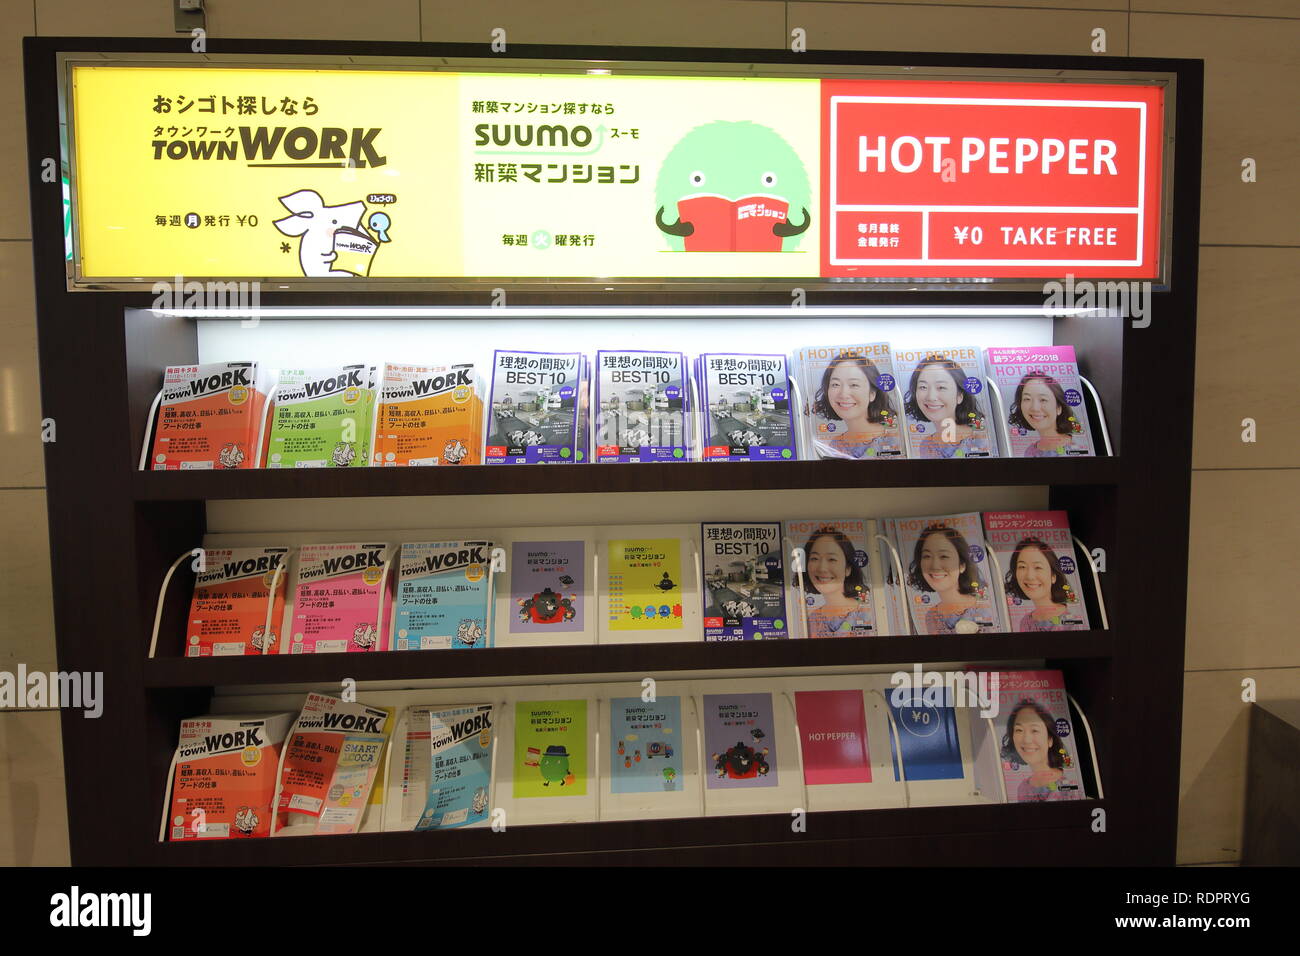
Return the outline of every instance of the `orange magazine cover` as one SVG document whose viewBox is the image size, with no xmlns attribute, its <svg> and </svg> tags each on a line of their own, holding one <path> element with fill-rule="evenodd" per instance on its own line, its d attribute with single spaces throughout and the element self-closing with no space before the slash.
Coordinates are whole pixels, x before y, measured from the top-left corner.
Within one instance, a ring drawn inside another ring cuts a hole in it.
<svg viewBox="0 0 1300 956">
<path fill-rule="evenodd" d="M 380 403 L 372 459 L 375 466 L 403 466 L 481 464 L 483 405 L 478 378 L 472 365 L 455 365 L 448 367 L 407 365 L 389 363 L 384 366 Z"/>
<path fill-rule="evenodd" d="M 183 720 L 172 768 L 172 782 L 166 826 L 169 840 L 222 839 L 268 836 L 281 748 L 295 715 L 289 713 L 254 716 L 205 716 Z"/>
<path fill-rule="evenodd" d="M 185 655 L 189 657 L 278 654 L 286 588 L 288 549 L 284 547 L 204 549 L 202 570 L 198 573 L 188 619 Z M 268 604 L 273 588 L 274 594 L 267 628 Z"/>
<path fill-rule="evenodd" d="M 228 362 L 201 365 L 167 366 L 150 461 L 151 470 L 225 469 L 254 468 L 256 463 L 256 446 L 265 407 L 267 385 L 256 362 Z"/>
</svg>

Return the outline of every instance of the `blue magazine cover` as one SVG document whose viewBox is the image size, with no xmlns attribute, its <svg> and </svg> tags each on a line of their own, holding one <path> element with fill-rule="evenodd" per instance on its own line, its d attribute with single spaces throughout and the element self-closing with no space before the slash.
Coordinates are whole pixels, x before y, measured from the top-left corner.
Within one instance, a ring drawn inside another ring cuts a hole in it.
<svg viewBox="0 0 1300 956">
<path fill-rule="evenodd" d="M 433 542 L 407 542 L 401 546 L 396 600 L 397 610 L 393 650 L 404 650 L 480 648 L 493 645 L 488 615 L 488 590 L 492 543 L 484 540 Z"/>
<path fill-rule="evenodd" d="M 913 781 L 960 779 L 964 776 L 956 715 L 953 706 L 926 703 L 919 692 L 910 699 L 897 706 L 891 693 L 886 695 L 898 732 L 907 779 Z M 897 746 L 892 732 L 890 738 L 895 780 L 900 780 Z"/>
<path fill-rule="evenodd" d="M 610 784 L 612 793 L 644 793 L 677 792 L 682 790 L 683 757 L 682 749 L 681 697 L 660 697 L 656 702 L 645 702 L 640 697 L 610 699 Z"/>
<path fill-rule="evenodd" d="M 470 825 L 485 820 L 490 812 L 489 803 L 493 733 L 493 707 L 489 705 L 473 705 L 461 707 L 430 710 L 430 740 L 431 762 L 428 796 L 416 830 L 444 829 Z"/>
</svg>

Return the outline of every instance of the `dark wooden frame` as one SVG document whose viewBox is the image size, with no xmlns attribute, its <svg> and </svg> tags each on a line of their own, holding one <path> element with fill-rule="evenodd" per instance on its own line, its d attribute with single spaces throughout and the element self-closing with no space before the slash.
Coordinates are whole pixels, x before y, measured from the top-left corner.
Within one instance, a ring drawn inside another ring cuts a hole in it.
<svg viewBox="0 0 1300 956">
<path fill-rule="evenodd" d="M 1049 486 L 1051 506 L 1069 509 L 1077 533 L 1109 556 L 1105 584 L 1112 629 L 1081 634 L 907 638 L 742 646 L 680 645 L 496 650 L 448 656 L 396 652 L 347 662 L 347 675 L 365 679 L 616 673 L 968 660 L 974 663 L 1040 658 L 1061 669 L 1094 725 L 1107 799 L 1073 804 L 945 807 L 815 814 L 805 834 L 792 833 L 787 815 L 524 827 L 425 834 L 387 834 L 175 845 L 155 842 L 165 778 L 179 719 L 204 711 L 215 685 L 333 682 L 344 675 L 337 658 L 145 659 L 157 587 L 168 564 L 203 535 L 205 500 L 222 498 L 345 497 L 518 492 L 510 469 L 156 475 L 135 471 L 148 408 L 164 365 L 194 361 L 194 323 L 125 310 L 150 306 L 147 292 L 67 292 L 59 186 L 41 181 L 42 161 L 60 156 L 56 54 L 88 50 L 175 54 L 190 40 L 25 38 L 27 127 L 43 416 L 55 419 L 58 439 L 44 450 L 59 668 L 104 673 L 104 712 L 97 721 L 64 710 L 62 727 L 72 862 L 81 865 L 509 862 L 580 863 L 1172 864 L 1176 842 L 1182 697 L 1196 305 L 1203 67 L 1199 60 L 1025 56 L 512 46 L 509 57 L 844 64 L 1173 73 L 1177 78 L 1171 286 L 1155 293 L 1151 327 L 1136 330 L 1120 319 L 1057 319 L 1055 341 L 1077 346 L 1109 412 L 1117 457 L 1081 462 L 906 462 L 867 470 L 832 461 L 767 465 L 575 466 L 543 470 L 547 491 L 583 492 L 778 487 Z M 208 40 L 211 53 L 483 56 L 480 45 Z M 518 304 L 789 304 L 785 296 L 752 293 L 598 292 L 512 294 Z M 464 305 L 464 293 L 264 293 L 263 305 Z M 984 298 L 971 291 L 868 291 L 810 292 L 809 304 L 967 304 Z M 999 304 L 1041 305 L 1041 294 L 997 292 Z M 176 587 L 165 620 L 178 621 L 185 598 Z M 1106 810 L 1104 830 L 1093 825 L 1098 806 Z"/>
</svg>

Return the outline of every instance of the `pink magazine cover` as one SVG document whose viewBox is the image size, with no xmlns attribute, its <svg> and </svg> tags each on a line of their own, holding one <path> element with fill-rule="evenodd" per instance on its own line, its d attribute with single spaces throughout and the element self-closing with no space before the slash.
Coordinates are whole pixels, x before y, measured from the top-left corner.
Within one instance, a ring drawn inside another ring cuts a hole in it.
<svg viewBox="0 0 1300 956">
<path fill-rule="evenodd" d="M 1066 513 L 1062 511 L 985 512 L 984 521 L 989 545 L 995 554 L 1004 585 L 1008 618 L 1011 630 L 1017 632 L 1085 630 L 1090 626 L 1080 586 L 1080 568 Z"/>
<path fill-rule="evenodd" d="M 999 671 L 998 714 L 992 720 L 995 725 L 1008 802 L 1038 802 L 1086 799 L 1079 763 L 1079 748 L 1085 744 L 1077 745 L 1061 671 Z"/>
<path fill-rule="evenodd" d="M 391 567 L 385 579 L 384 570 L 391 552 L 388 543 L 366 544 L 308 544 L 300 549 L 295 605 L 289 654 L 381 651 L 389 649 L 388 640 L 392 589 L 398 573 Z"/>
<path fill-rule="evenodd" d="M 1009 457 L 1080 457 L 1096 455 L 1074 350 L 1071 346 L 987 348 L 987 369 L 1000 396 L 1010 439 Z"/>
<path fill-rule="evenodd" d="M 996 605 L 987 551 L 978 512 L 952 515 L 892 519 L 895 539 L 903 569 L 906 598 L 918 633 L 924 635 L 970 634 L 1003 630 L 1002 616 Z"/>
</svg>

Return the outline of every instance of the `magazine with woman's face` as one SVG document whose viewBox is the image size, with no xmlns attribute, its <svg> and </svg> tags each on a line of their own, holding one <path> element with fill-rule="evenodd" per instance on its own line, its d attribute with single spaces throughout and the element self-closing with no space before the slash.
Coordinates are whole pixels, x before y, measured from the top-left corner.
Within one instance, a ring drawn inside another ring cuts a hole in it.
<svg viewBox="0 0 1300 956">
<path fill-rule="evenodd" d="M 870 547 L 866 521 L 862 519 L 796 519 L 785 522 L 785 547 L 791 556 L 797 548 L 802 552 L 799 569 L 790 559 L 787 573 L 792 595 L 791 616 L 796 622 L 798 636 L 812 638 L 857 637 L 873 636 L 878 633 L 870 575 Z"/>
<path fill-rule="evenodd" d="M 1069 346 L 989 348 L 987 354 L 989 374 L 1001 397 L 1010 444 L 1007 454 L 1012 457 L 1082 457 L 1096 454 L 1083 395 L 1083 389 L 1073 348 Z"/>
<path fill-rule="evenodd" d="M 978 347 L 968 346 L 938 348 L 895 350 L 894 360 L 901 396 L 904 432 L 911 458 L 936 459 L 998 457 L 998 446 L 987 393 L 983 380 L 983 364 Z"/>
<path fill-rule="evenodd" d="M 903 569 L 905 593 L 918 635 L 971 634 L 1003 630 L 1002 618 L 996 605 L 989 559 L 978 512 L 949 515 L 892 519 Z"/>
<path fill-rule="evenodd" d="M 1000 755 L 1008 802 L 1041 802 L 1086 799 L 1063 676 L 1060 671 L 1015 671 L 999 673 L 998 714 L 993 719 L 998 732 Z"/>
<path fill-rule="evenodd" d="M 1066 513 L 1062 511 L 985 512 L 984 521 L 989 543 L 997 559 L 998 571 L 1002 576 L 1009 626 L 1015 632 L 1086 630 L 1090 625 L 1080 585 L 1080 568 Z"/>
<path fill-rule="evenodd" d="M 899 397 L 890 344 L 881 342 L 872 344 L 807 347 L 795 353 L 803 403 L 798 412 L 806 417 L 811 433 L 813 449 L 820 458 L 892 459 L 905 457 L 905 444 L 901 427 Z"/>
</svg>

